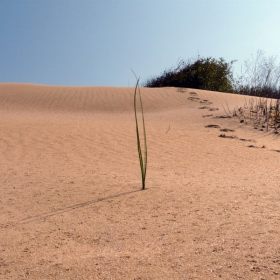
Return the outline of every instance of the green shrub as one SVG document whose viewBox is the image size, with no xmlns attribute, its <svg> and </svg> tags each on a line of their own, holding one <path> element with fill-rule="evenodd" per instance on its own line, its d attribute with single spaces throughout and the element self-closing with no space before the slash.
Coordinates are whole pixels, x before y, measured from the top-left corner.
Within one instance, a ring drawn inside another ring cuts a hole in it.
<svg viewBox="0 0 280 280">
<path fill-rule="evenodd" d="M 184 61 L 180 61 L 175 69 L 171 68 L 163 72 L 160 76 L 153 78 L 147 80 L 144 86 L 149 87 L 182 87 L 225 92 L 233 92 L 234 89 L 233 84 L 234 84 L 232 70 L 232 65 L 235 61 L 231 61 L 230 63 L 225 62 L 225 60 L 221 58 L 219 60 L 210 57 L 206 58 L 199 58 L 193 62 L 190 60 L 186 62 Z"/>
</svg>

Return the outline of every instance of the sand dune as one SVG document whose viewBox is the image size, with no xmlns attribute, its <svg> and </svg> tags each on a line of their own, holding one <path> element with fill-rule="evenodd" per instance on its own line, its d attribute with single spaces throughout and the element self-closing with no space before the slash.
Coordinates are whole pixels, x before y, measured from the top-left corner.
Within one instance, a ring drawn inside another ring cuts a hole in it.
<svg viewBox="0 0 280 280">
<path fill-rule="evenodd" d="M 220 118 L 226 115 L 223 107 L 233 110 L 237 106 L 242 106 L 247 97 L 231 94 L 189 89 L 163 88 L 159 89 L 143 88 L 141 92 L 144 105 L 148 147 L 147 189 L 141 192 L 141 181 L 136 144 L 133 104 L 133 88 L 101 87 L 69 87 L 26 84 L 0 84 L 0 158 L 1 162 L 0 189 L 0 279 L 228 279 L 280 279 L 280 183 L 279 160 L 280 140 L 270 132 L 255 130 L 251 124 L 240 123 L 237 118 Z"/>
</svg>

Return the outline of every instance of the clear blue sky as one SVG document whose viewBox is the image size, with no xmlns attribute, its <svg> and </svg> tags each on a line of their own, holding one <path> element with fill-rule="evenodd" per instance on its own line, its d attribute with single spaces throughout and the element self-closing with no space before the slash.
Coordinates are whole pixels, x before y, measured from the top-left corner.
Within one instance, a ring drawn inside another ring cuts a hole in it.
<svg viewBox="0 0 280 280">
<path fill-rule="evenodd" d="M 280 0 L 184 0 L 180 1 L 172 0 L 38 0 L 0 0 L 0 82 L 18 82 L 57 85 L 134 86 L 135 79 L 130 69 L 131 67 L 144 82 L 147 77 L 158 75 L 165 69 L 176 65 L 178 58 L 185 59 L 192 58 L 197 56 L 218 58 L 222 57 L 227 61 L 238 59 L 235 68 L 240 68 L 241 64 L 259 49 L 264 50 L 268 56 L 275 55 L 280 56 L 280 35 L 279 31 L 280 23 Z"/>
</svg>

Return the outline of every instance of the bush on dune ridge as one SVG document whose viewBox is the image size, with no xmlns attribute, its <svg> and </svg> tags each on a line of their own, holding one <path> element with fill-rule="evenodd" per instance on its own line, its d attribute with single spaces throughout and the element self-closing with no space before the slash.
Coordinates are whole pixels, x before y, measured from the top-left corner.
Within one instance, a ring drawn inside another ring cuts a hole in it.
<svg viewBox="0 0 280 280">
<path fill-rule="evenodd" d="M 177 65 L 164 71 L 161 75 L 148 79 L 144 84 L 145 87 L 177 87 L 194 88 L 206 90 L 225 92 L 278 99 L 280 96 L 280 64 L 277 64 L 277 57 L 275 56 L 266 57 L 264 52 L 260 50 L 257 53 L 256 57 L 251 56 L 251 59 L 246 60 L 244 64 L 245 71 L 238 77 L 234 79 L 233 70 L 233 65 L 236 60 L 227 63 L 222 57 L 218 60 L 211 57 L 205 58 L 198 57 L 197 59 L 191 59 L 187 61 L 180 60 Z"/>
<path fill-rule="evenodd" d="M 175 87 L 192 88 L 240 94 L 261 97 L 260 99 L 256 100 L 252 98 L 249 103 L 235 109 L 232 116 L 238 116 L 242 122 L 248 120 L 252 120 L 255 128 L 260 130 L 272 128 L 276 134 L 280 133 L 280 64 L 277 63 L 277 56 L 266 57 L 264 51 L 258 50 L 256 55 L 245 61 L 244 66 L 245 71 L 239 77 L 234 78 L 232 65 L 236 61 L 226 62 L 222 57 L 218 60 L 211 57 L 193 59 L 186 62 L 182 60 L 178 62 L 177 66 L 166 70 L 160 75 L 149 79 L 144 83 L 144 87 Z M 230 116 L 231 112 L 226 114 Z"/>
<path fill-rule="evenodd" d="M 221 58 L 217 60 L 211 57 L 206 58 L 199 58 L 193 62 L 193 60 L 186 61 L 180 60 L 176 68 L 171 68 L 164 71 L 162 75 L 152 78 L 147 80 L 144 86 L 149 87 L 176 87 L 195 88 L 207 90 L 227 92 L 233 92 L 233 85 L 232 64 L 235 62 L 233 61 L 229 63 L 225 62 L 225 60 Z"/>
<path fill-rule="evenodd" d="M 277 63 L 277 56 L 272 56 L 266 57 L 264 51 L 258 49 L 256 56 L 252 56 L 244 62 L 245 69 L 244 74 L 242 72 L 240 77 L 236 78 L 235 83 L 235 92 L 241 94 L 254 96 L 274 98 L 279 100 L 280 94 L 280 64 Z"/>
</svg>

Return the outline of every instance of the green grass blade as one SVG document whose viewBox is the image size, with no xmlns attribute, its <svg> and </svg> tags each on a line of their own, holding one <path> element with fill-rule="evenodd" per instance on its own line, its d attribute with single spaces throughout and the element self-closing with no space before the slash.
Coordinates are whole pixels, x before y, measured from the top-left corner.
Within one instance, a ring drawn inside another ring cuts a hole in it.
<svg viewBox="0 0 280 280">
<path fill-rule="evenodd" d="M 135 117 L 136 129 L 137 145 L 139 160 L 142 178 L 142 188 L 144 191 L 145 187 L 145 185 L 147 166 L 147 145 L 146 134 L 144 116 L 143 106 L 140 92 L 139 83 L 139 78 L 137 78 L 134 72 L 133 72 L 137 80 L 134 93 L 134 109 Z M 138 92 L 140 103 L 140 105 L 142 117 L 142 121 L 144 138 L 144 161 L 141 147 L 141 143 L 140 138 L 138 121 L 137 114 L 137 94 Z"/>
</svg>

